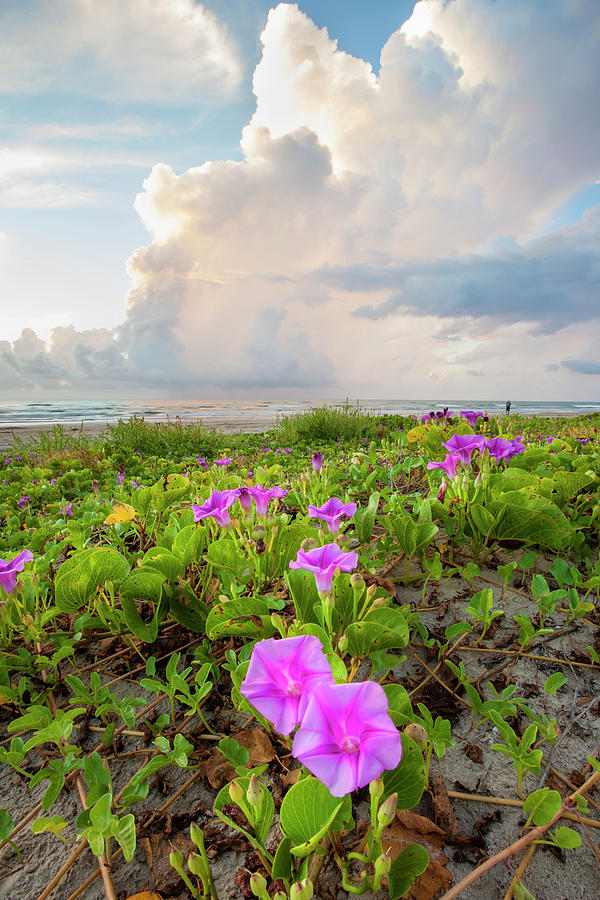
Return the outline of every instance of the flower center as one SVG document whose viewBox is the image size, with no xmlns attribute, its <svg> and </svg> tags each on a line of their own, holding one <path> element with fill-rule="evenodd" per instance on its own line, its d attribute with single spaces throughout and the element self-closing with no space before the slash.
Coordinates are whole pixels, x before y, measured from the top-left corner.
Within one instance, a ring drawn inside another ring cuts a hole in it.
<svg viewBox="0 0 600 900">
<path fill-rule="evenodd" d="M 347 735 L 343 740 L 341 744 L 341 749 L 345 752 L 350 754 L 357 753 L 360 747 L 360 738 L 351 735 Z"/>
<path fill-rule="evenodd" d="M 295 680 L 289 679 L 285 692 L 288 697 L 296 697 L 300 695 L 302 691 L 302 687 L 300 682 Z"/>
</svg>

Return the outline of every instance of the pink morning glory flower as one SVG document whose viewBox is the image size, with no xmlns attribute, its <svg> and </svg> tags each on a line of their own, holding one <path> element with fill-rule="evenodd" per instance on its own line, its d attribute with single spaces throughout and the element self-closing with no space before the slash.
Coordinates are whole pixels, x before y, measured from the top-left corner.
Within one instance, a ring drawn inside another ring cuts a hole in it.
<svg viewBox="0 0 600 900">
<path fill-rule="evenodd" d="M 289 565 L 291 569 L 302 569 L 315 574 L 317 588 L 319 592 L 330 592 L 334 573 L 337 568 L 348 573 L 357 567 L 358 559 L 356 552 L 344 552 L 337 544 L 333 543 L 306 551 L 299 549 L 296 560 L 292 560 Z"/>
<path fill-rule="evenodd" d="M 388 712 L 388 701 L 384 690 L 377 682 L 369 682 L 333 685 L 325 683 L 318 684 L 311 695 L 299 729 L 294 737 L 292 754 L 314 775 L 325 784 L 333 796 L 340 797 L 368 784 L 385 770 L 395 768 L 400 762 L 402 751 L 401 737 Z"/>
<path fill-rule="evenodd" d="M 205 471 L 209 468 L 205 458 L 203 457 L 196 457 L 196 460 Z"/>
<path fill-rule="evenodd" d="M 319 518 L 327 524 L 330 533 L 339 533 L 340 521 L 342 515 L 350 519 L 355 513 L 358 505 L 354 502 L 344 504 L 338 497 L 332 497 L 324 504 L 318 507 L 313 505 L 308 505 L 308 518 Z"/>
<path fill-rule="evenodd" d="M 256 486 L 247 488 L 248 492 L 253 498 L 256 508 L 257 515 L 262 516 L 266 514 L 268 505 L 271 500 L 281 498 L 287 495 L 288 491 L 277 486 L 267 489 L 257 484 Z"/>
<path fill-rule="evenodd" d="M 459 453 L 447 453 L 443 462 L 430 462 L 426 465 L 428 470 L 439 468 L 443 469 L 447 476 L 452 479 L 455 476 L 458 465 L 461 461 L 461 457 Z"/>
<path fill-rule="evenodd" d="M 483 413 L 471 411 L 461 411 L 461 415 L 466 419 L 469 425 L 473 428 L 475 428 L 477 423 L 478 418 L 484 418 Z"/>
<path fill-rule="evenodd" d="M 525 448 L 518 439 L 513 440 L 509 440 L 498 437 L 490 439 L 486 439 L 485 448 L 491 456 L 498 460 L 511 458 L 515 455 L 524 452 Z"/>
<path fill-rule="evenodd" d="M 15 589 L 16 585 L 16 574 L 23 570 L 25 563 L 33 560 L 33 555 L 30 550 L 26 549 L 9 561 L 0 559 L 0 586 L 8 593 Z"/>
<path fill-rule="evenodd" d="M 247 486 L 242 486 L 244 487 L 239 488 L 239 493 L 238 498 L 241 505 L 245 512 L 249 513 L 252 508 L 252 496 Z"/>
<path fill-rule="evenodd" d="M 215 460 L 215 464 L 220 466 L 224 468 L 228 466 L 233 460 L 233 458 L 223 458 Z"/>
<path fill-rule="evenodd" d="M 17 505 L 18 505 L 22 508 L 24 508 L 31 499 L 29 495 L 23 495 L 21 499 L 17 501 Z"/>
<path fill-rule="evenodd" d="M 323 455 L 321 451 L 317 451 L 313 453 L 311 460 L 313 471 L 316 473 L 320 472 L 323 462 Z"/>
<path fill-rule="evenodd" d="M 116 482 L 118 486 L 122 485 L 125 479 L 125 474 L 124 470 L 120 470 L 117 477 Z"/>
<path fill-rule="evenodd" d="M 480 435 L 464 435 L 456 434 L 448 441 L 442 443 L 442 446 L 453 452 L 459 454 L 461 462 L 466 465 L 470 464 L 472 455 L 475 450 L 482 452 L 485 442 L 485 438 Z"/>
<path fill-rule="evenodd" d="M 301 722 L 312 692 L 317 684 L 333 685 L 334 681 L 329 662 L 325 656 L 319 639 L 313 636 L 300 636 L 283 639 L 266 639 L 255 644 L 246 676 L 240 688 L 241 694 L 267 719 L 271 722 L 279 733 L 287 735 Z"/>
<path fill-rule="evenodd" d="M 237 489 L 221 491 L 215 490 L 202 506 L 192 505 L 192 509 L 194 514 L 194 523 L 210 517 L 215 518 L 219 525 L 225 526 L 231 524 L 231 522 L 228 510 L 238 497 L 239 492 Z"/>
<path fill-rule="evenodd" d="M 72 507 L 72 502 L 68 502 L 68 504 L 67 504 L 60 509 L 60 515 L 67 517 L 71 517 L 73 516 Z"/>
</svg>

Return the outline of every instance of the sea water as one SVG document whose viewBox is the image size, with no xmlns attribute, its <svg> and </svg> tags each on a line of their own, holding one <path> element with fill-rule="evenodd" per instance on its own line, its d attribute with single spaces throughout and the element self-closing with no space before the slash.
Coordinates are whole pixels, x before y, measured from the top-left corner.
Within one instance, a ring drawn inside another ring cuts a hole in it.
<svg viewBox="0 0 600 900">
<path fill-rule="evenodd" d="M 109 400 L 97 398 L 28 401 L 18 400 L 12 401 L 0 400 L 0 427 L 9 428 L 50 426 L 57 424 L 76 426 L 82 423 L 114 424 L 120 419 L 126 420 L 133 416 L 141 417 L 150 422 L 180 421 L 186 423 L 201 421 L 208 426 L 218 426 L 229 420 L 243 430 L 246 422 L 252 426 L 252 431 L 270 427 L 278 417 L 307 411 L 316 406 L 357 407 L 368 413 L 412 416 L 433 411 L 440 411 L 447 407 L 455 411 L 466 410 L 487 411 L 490 416 L 502 415 L 505 410 L 505 400 L 485 400 L 425 399 L 421 400 L 377 399 L 291 400 L 287 402 L 279 400 L 242 401 L 230 400 L 217 401 L 156 399 L 150 400 Z M 555 416 L 571 416 L 600 412 L 600 402 L 532 401 L 512 401 L 511 412 L 526 415 Z"/>
</svg>

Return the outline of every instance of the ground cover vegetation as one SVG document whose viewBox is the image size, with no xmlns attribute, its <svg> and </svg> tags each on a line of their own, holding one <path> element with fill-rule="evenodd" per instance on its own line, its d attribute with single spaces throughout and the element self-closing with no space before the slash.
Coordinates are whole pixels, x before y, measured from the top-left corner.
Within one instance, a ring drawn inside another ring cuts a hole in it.
<svg viewBox="0 0 600 900">
<path fill-rule="evenodd" d="M 28 442 L 16 441 L 0 463 L 0 892 L 16 900 L 95 898 L 336 898 L 353 894 L 422 900 L 456 897 L 563 898 L 596 896 L 585 884 L 598 883 L 598 716 L 600 712 L 600 562 L 600 416 L 550 420 L 449 410 L 412 419 L 324 409 L 283 419 L 266 435 L 230 435 L 180 423 L 149 425 L 140 418 L 118 423 L 98 439 L 59 428 Z"/>
</svg>

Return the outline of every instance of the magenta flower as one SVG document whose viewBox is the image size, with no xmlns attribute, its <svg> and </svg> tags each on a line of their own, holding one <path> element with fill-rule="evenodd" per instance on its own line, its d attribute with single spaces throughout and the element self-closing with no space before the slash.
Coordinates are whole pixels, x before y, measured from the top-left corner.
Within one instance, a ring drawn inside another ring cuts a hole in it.
<svg viewBox="0 0 600 900">
<path fill-rule="evenodd" d="M 289 565 L 291 569 L 301 569 L 315 573 L 317 591 L 322 592 L 330 592 L 334 573 L 337 568 L 348 573 L 357 567 L 358 559 L 356 552 L 343 552 L 337 544 L 333 543 L 306 551 L 299 549 L 296 560 L 292 560 Z"/>
<path fill-rule="evenodd" d="M 453 452 L 459 454 L 461 462 L 466 465 L 470 464 L 472 455 L 475 450 L 482 452 L 485 442 L 485 438 L 480 435 L 464 435 L 456 434 L 448 441 L 442 443 L 442 446 Z"/>
<path fill-rule="evenodd" d="M 224 468 L 228 466 L 233 460 L 233 458 L 220 458 L 222 459 L 215 460 L 215 464 L 220 466 Z"/>
<path fill-rule="evenodd" d="M 515 455 L 524 452 L 525 448 L 518 439 L 510 440 L 498 437 L 490 439 L 486 439 L 485 448 L 491 456 L 498 460 L 511 458 Z"/>
<path fill-rule="evenodd" d="M 120 470 L 117 477 L 116 482 L 118 486 L 122 485 L 125 479 L 125 474 L 124 470 Z"/>
<path fill-rule="evenodd" d="M 459 453 L 447 453 L 443 462 L 430 462 L 426 465 L 428 470 L 439 468 L 443 469 L 447 476 L 452 479 L 455 476 L 458 465 L 461 461 L 461 457 Z"/>
<path fill-rule="evenodd" d="M 281 498 L 287 495 L 288 491 L 277 486 L 267 489 L 257 484 L 256 486 L 247 488 L 248 492 L 253 498 L 256 508 L 257 515 L 262 516 L 266 514 L 268 505 L 271 500 Z"/>
<path fill-rule="evenodd" d="M 321 451 L 317 451 L 313 453 L 311 461 L 313 470 L 316 473 L 320 472 L 323 462 L 323 455 Z"/>
<path fill-rule="evenodd" d="M 461 415 L 466 419 L 468 423 L 472 428 L 476 428 L 478 418 L 484 418 L 483 413 L 471 411 L 461 411 Z"/>
<path fill-rule="evenodd" d="M 344 504 L 338 497 L 332 497 L 324 504 L 319 507 L 312 505 L 308 505 L 308 518 L 319 518 L 327 524 L 330 533 L 339 533 L 340 521 L 342 515 L 350 519 L 355 513 L 358 505 L 354 502 Z"/>
<path fill-rule="evenodd" d="M 314 688 L 300 726 L 294 738 L 292 753 L 313 774 L 326 785 L 333 796 L 340 797 L 368 784 L 385 770 L 395 768 L 400 762 L 402 751 L 401 737 L 388 712 L 388 701 L 384 690 L 377 682 L 369 682 L 333 685 L 322 682 Z"/>
<path fill-rule="evenodd" d="M 196 460 L 205 471 L 209 468 L 209 467 L 205 458 L 203 457 L 196 457 Z"/>
<path fill-rule="evenodd" d="M 239 493 L 238 498 L 241 505 L 245 512 L 250 512 L 252 508 L 252 496 L 248 487 L 242 486 L 244 487 L 239 488 Z"/>
<path fill-rule="evenodd" d="M 18 504 L 21 508 L 25 508 L 25 507 L 29 501 L 30 503 L 31 497 L 28 495 L 23 495 L 21 499 L 17 501 L 17 506 Z"/>
<path fill-rule="evenodd" d="M 16 573 L 22 571 L 26 562 L 32 561 L 34 557 L 30 550 L 26 549 L 9 561 L 0 559 L 0 586 L 8 593 L 15 589 L 16 585 Z"/>
<path fill-rule="evenodd" d="M 333 685 L 334 681 L 329 663 L 323 652 L 321 642 L 313 635 L 280 639 L 271 638 L 258 642 L 253 649 L 247 674 L 240 688 L 241 693 L 263 716 L 271 722 L 279 733 L 286 735 L 302 720 L 313 690 L 317 684 Z"/>
<path fill-rule="evenodd" d="M 72 502 L 68 502 L 68 504 L 67 504 L 60 509 L 60 515 L 67 517 L 71 517 L 73 516 L 72 507 Z"/>
<path fill-rule="evenodd" d="M 192 509 L 194 514 L 194 522 L 211 517 L 215 518 L 219 525 L 225 526 L 230 525 L 231 521 L 229 516 L 228 509 L 235 501 L 239 494 L 238 489 L 221 491 L 215 490 L 202 506 L 192 505 Z"/>
</svg>

